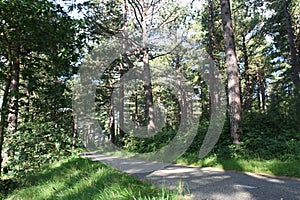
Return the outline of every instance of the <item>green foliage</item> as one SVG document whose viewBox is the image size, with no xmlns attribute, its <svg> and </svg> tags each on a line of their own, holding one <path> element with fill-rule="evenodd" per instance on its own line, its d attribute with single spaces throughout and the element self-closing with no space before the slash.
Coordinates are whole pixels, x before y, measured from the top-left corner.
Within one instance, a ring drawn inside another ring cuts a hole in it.
<svg viewBox="0 0 300 200">
<path fill-rule="evenodd" d="M 72 97 L 70 90 L 66 83 L 77 70 L 76 64 L 82 54 L 82 49 L 84 45 L 83 40 L 84 34 L 77 32 L 80 25 L 78 21 L 71 19 L 61 6 L 45 0 L 32 2 L 28 1 L 12 0 L 12 1 L 0 1 L 1 25 L 0 29 L 1 63 L 0 67 L 1 75 L 0 89 L 2 89 L 11 82 L 10 78 L 11 74 L 10 70 L 12 61 L 18 58 L 12 58 L 11 50 L 16 44 L 19 48 L 20 60 L 20 71 L 16 76 L 21 80 L 17 87 L 17 94 L 6 94 L 9 96 L 15 95 L 18 99 L 18 125 L 15 131 L 8 131 L 5 126 L 6 124 L 8 105 L 3 104 L 1 110 L 1 123 L 4 127 L 1 131 L 1 135 L 5 136 L 3 148 L 5 152 L 0 153 L 6 156 L 5 169 L 14 173 L 25 172 L 39 166 L 43 163 L 52 162 L 63 156 L 70 154 L 73 134 L 73 119 L 70 112 Z"/>
<path fill-rule="evenodd" d="M 80 20 L 71 19 L 61 6 L 45 0 L 35 1 L 5 0 L 0 2 L 0 86 L 1 92 L 10 81 L 11 44 L 16 43 L 20 46 L 20 82 L 18 94 L 7 94 L 18 97 L 19 114 L 17 131 L 12 134 L 4 133 L 5 139 L 4 147 L 9 156 L 9 160 L 5 165 L 5 169 L 17 174 L 29 171 L 46 163 L 53 162 L 71 154 L 74 137 L 73 117 L 71 112 L 72 96 L 72 83 L 71 78 L 78 70 L 76 63 L 83 55 L 85 50 L 91 50 L 105 38 L 119 33 L 123 25 L 122 18 L 121 1 L 104 1 L 98 2 L 88 1 L 76 7 L 85 17 Z M 237 52 L 241 77 L 242 100 L 247 108 L 243 112 L 241 139 L 241 145 L 232 145 L 229 122 L 227 118 L 220 138 L 209 157 L 201 161 L 195 157 L 201 146 L 209 125 L 210 108 L 209 89 L 201 76 L 188 59 L 184 59 L 183 53 L 177 52 L 151 60 L 151 64 L 168 65 L 185 77 L 197 91 L 201 108 L 202 116 L 199 126 L 198 133 L 184 156 L 188 164 L 202 162 L 204 166 L 222 165 L 241 170 L 248 170 L 245 163 L 241 168 L 236 164 L 227 164 L 227 159 L 256 159 L 265 162 L 276 159 L 273 171 L 280 171 L 279 167 L 287 167 L 276 163 L 281 161 L 297 163 L 300 158 L 300 123 L 296 120 L 298 99 L 290 77 L 291 71 L 287 35 L 282 1 L 269 0 L 264 2 L 253 0 L 237 1 L 232 3 Z M 180 121 L 179 101 L 169 88 L 154 82 L 152 84 L 154 102 L 158 102 L 167 110 L 165 127 L 153 137 L 144 139 L 136 138 L 128 134 L 123 137 L 116 131 L 116 144 L 128 151 L 142 153 L 156 151 L 169 143 L 174 137 Z M 105 134 L 110 135 L 110 108 L 112 91 L 122 76 L 118 65 L 123 64 L 124 74 L 134 67 L 140 70 L 142 53 L 137 50 L 126 57 L 129 62 L 124 57 L 117 59 L 103 74 L 97 86 L 96 108 L 99 122 Z M 171 13 L 176 10 L 175 18 L 164 14 L 154 20 L 156 27 L 162 21 L 171 32 L 179 29 L 185 31 L 189 29 L 193 32 L 200 31 L 194 37 L 194 47 L 200 44 L 208 49 L 208 22 L 209 16 L 208 7 L 204 5 L 204 11 L 193 17 L 194 12 L 188 13 L 188 9 L 178 7 L 169 0 L 158 12 Z M 143 126 L 147 124 L 145 113 L 145 104 L 143 81 L 136 80 L 130 84 L 125 84 L 126 107 L 131 119 L 125 119 L 125 124 L 130 120 L 137 126 Z M 222 78 L 226 83 L 226 72 L 223 54 L 224 52 L 223 43 L 221 18 L 219 1 L 212 1 L 213 7 L 214 34 L 213 38 L 214 58 Z M 290 5 L 295 32 L 295 40 L 298 51 L 300 46 L 299 25 L 299 3 L 293 0 Z M 165 53 L 165 49 L 151 48 L 151 58 Z M 138 25 L 128 17 L 129 29 L 136 29 Z M 1 111 L 3 116 L 7 116 L 7 105 L 3 105 Z M 3 182 L 1 187 L 6 189 L 10 182 Z M 106 47 L 99 45 L 100 51 L 105 51 Z M 272 10 L 269 17 L 263 12 Z M 260 165 L 258 161 L 249 165 Z M 151 69 L 154 74 L 159 72 Z M 245 66 L 247 59 L 249 66 Z"/>
<path fill-rule="evenodd" d="M 159 189 L 147 183 L 141 181 L 117 171 L 98 162 L 94 162 L 90 160 L 76 157 L 72 157 L 58 162 L 56 162 L 51 165 L 45 165 L 37 172 L 29 174 L 18 179 L 18 188 L 9 194 L 6 199 L 58 199 L 101 199 L 105 200 L 110 199 L 148 199 L 159 200 L 176 199 L 175 193 L 165 189 Z"/>
<path fill-rule="evenodd" d="M 295 122 L 289 119 L 279 115 L 281 113 L 270 113 L 268 114 L 252 114 L 253 116 L 244 121 L 244 134 L 243 138 L 244 142 L 243 144 L 244 148 L 250 150 L 244 154 L 253 155 L 257 157 L 266 159 L 273 158 L 284 159 L 291 158 L 298 159 L 300 154 L 299 148 L 300 140 L 300 135 L 293 126 Z"/>
<path fill-rule="evenodd" d="M 298 160 L 288 160 L 284 161 L 276 159 L 263 160 L 254 158 L 225 158 L 221 156 L 216 155 L 212 155 L 203 159 L 199 160 L 198 156 L 195 154 L 186 154 L 178 159 L 175 163 L 186 165 L 190 165 L 202 167 L 214 167 L 226 170 L 232 170 L 246 172 L 261 173 L 279 176 L 295 177 L 300 178 L 300 172 L 299 167 L 300 161 Z"/>
<path fill-rule="evenodd" d="M 8 195 L 10 193 L 15 189 L 18 187 L 18 184 L 15 180 L 11 179 L 1 179 L 0 182 L 0 199 L 4 199 L 4 197 Z"/>
<path fill-rule="evenodd" d="M 127 135 L 123 138 L 122 143 L 124 144 L 123 148 L 128 151 L 131 152 L 146 153 L 155 151 L 167 145 L 173 138 L 176 134 L 176 131 L 171 128 L 164 128 L 163 130 L 158 133 L 154 136 L 149 138 L 136 138 L 130 135 Z"/>
<path fill-rule="evenodd" d="M 7 140 L 10 141 L 8 146 L 10 151 L 15 151 L 14 156 L 11 156 L 10 161 L 7 165 L 8 169 L 17 173 L 26 172 L 40 166 L 45 163 L 51 163 L 61 157 L 64 157 L 71 154 L 72 146 L 72 130 L 66 130 L 72 127 L 66 126 L 62 127 L 62 125 L 67 125 L 73 122 L 70 120 L 65 120 L 61 122 L 65 124 L 55 124 L 53 121 L 45 121 L 41 118 L 34 121 L 34 123 L 30 122 L 24 123 L 24 125 L 17 131 L 13 135 L 9 135 Z"/>
</svg>

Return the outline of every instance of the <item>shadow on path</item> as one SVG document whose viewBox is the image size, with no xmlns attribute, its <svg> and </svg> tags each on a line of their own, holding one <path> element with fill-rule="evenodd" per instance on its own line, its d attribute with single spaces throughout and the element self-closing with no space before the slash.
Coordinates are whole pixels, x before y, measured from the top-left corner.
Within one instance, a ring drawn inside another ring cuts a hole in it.
<svg viewBox="0 0 300 200">
<path fill-rule="evenodd" d="M 137 178 L 149 181 L 154 184 L 160 186 L 166 186 L 175 189 L 183 185 L 184 185 L 183 191 L 187 194 L 191 193 L 192 199 L 196 200 L 207 199 L 221 200 L 232 199 L 240 199 L 244 200 L 253 199 L 261 200 L 270 199 L 279 200 L 284 199 L 290 199 L 295 200 L 300 199 L 300 181 L 284 178 L 271 177 L 249 173 L 245 173 L 229 171 L 225 171 L 213 168 L 207 168 L 191 167 L 175 165 L 169 164 L 171 165 L 157 163 L 158 167 L 156 169 L 154 164 L 150 164 L 149 166 L 154 167 L 152 171 L 145 172 L 136 170 L 139 168 L 139 162 L 147 162 L 145 161 L 139 161 L 131 159 L 127 159 L 95 154 L 92 159 L 114 166 L 117 165 L 123 166 L 128 171 L 132 166 L 135 170 L 128 174 L 130 174 Z M 236 164 L 236 168 L 242 168 L 237 162 Z M 145 163 L 140 166 L 143 168 Z M 110 159 L 110 163 L 106 162 Z M 160 168 L 164 165 L 164 168 Z"/>
</svg>

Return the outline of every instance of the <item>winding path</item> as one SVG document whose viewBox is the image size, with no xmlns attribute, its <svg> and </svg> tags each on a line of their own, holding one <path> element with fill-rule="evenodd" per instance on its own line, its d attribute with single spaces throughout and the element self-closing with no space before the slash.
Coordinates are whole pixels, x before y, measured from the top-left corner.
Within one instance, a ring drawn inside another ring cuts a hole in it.
<svg viewBox="0 0 300 200">
<path fill-rule="evenodd" d="M 300 200 L 300 180 L 296 179 L 282 178 L 265 175 L 259 175 L 251 173 L 246 173 L 226 171 L 213 168 L 205 168 L 182 166 L 177 165 L 131 159 L 122 158 L 114 156 L 110 156 L 93 153 L 84 153 L 81 157 L 89 158 L 95 161 L 99 161 L 135 177 L 143 180 L 147 180 L 154 184 L 159 186 L 163 185 L 174 189 L 183 184 L 183 186 L 187 199 L 204 200 L 286 200 Z"/>
</svg>

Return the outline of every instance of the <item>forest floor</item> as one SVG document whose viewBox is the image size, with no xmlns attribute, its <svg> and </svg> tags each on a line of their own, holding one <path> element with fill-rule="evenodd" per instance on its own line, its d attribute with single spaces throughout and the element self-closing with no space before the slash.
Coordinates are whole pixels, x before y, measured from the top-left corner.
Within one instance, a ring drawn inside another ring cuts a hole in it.
<svg viewBox="0 0 300 200">
<path fill-rule="evenodd" d="M 127 173 L 137 178 L 149 181 L 154 184 L 160 186 L 164 186 L 173 189 L 181 189 L 187 198 L 196 199 L 246 199 L 300 199 L 300 179 L 292 178 L 279 177 L 261 174 L 237 172 L 235 171 L 226 171 L 215 168 L 204 168 L 178 165 L 155 162 L 151 162 L 105 155 L 93 153 L 83 154 L 83 156 L 94 161 L 98 161 L 111 166 L 119 170 Z"/>
</svg>

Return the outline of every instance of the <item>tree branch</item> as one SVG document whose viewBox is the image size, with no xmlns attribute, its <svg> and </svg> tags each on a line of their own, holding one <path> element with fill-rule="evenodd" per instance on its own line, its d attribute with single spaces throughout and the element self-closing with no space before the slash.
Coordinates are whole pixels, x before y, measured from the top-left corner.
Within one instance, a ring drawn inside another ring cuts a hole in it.
<svg viewBox="0 0 300 200">
<path fill-rule="evenodd" d="M 131 1 L 132 0 L 128 0 L 129 3 L 133 9 L 134 14 L 136 19 L 138 23 L 140 28 L 142 29 L 142 27 L 141 22 L 142 21 L 144 20 L 143 17 L 142 12 L 137 4 L 135 0 Z M 141 20 L 141 21 L 140 21 L 138 15 L 139 13 Z"/>
</svg>

